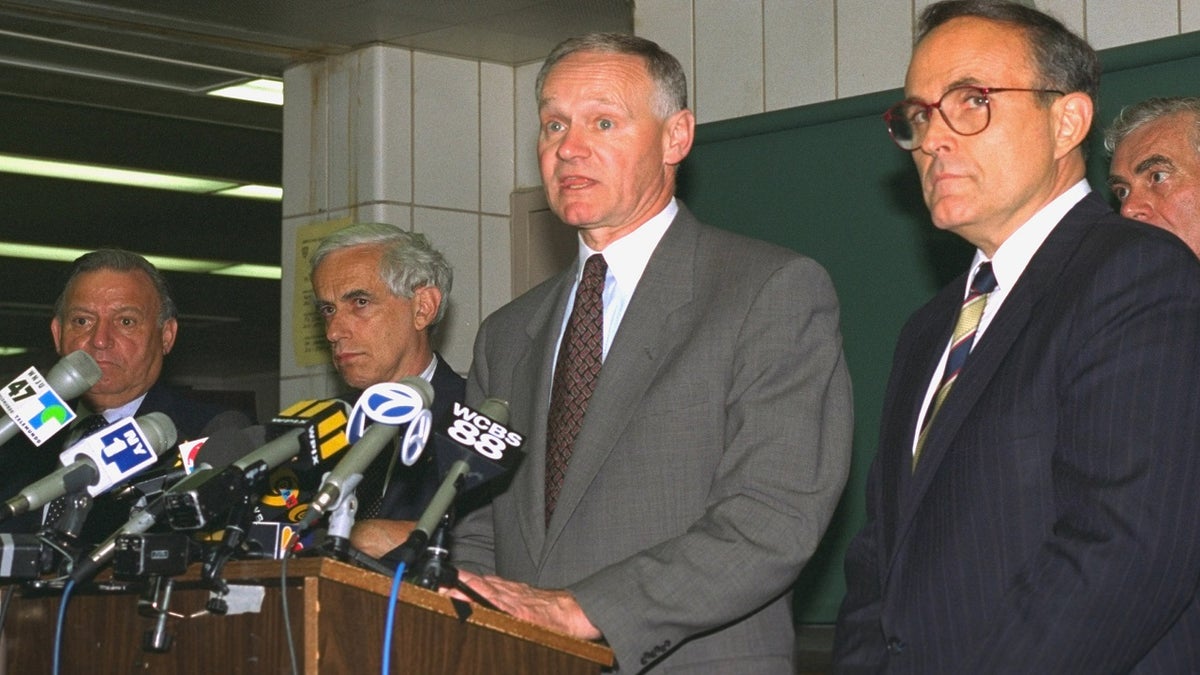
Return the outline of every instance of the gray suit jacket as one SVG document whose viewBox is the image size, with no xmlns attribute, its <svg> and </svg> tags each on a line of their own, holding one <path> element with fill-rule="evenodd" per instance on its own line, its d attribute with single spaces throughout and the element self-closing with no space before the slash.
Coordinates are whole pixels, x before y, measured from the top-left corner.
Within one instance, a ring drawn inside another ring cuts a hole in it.
<svg viewBox="0 0 1200 675">
<path fill-rule="evenodd" d="M 465 567 L 548 588 L 568 588 L 615 651 L 620 672 L 637 672 L 655 665 L 658 672 L 790 673 L 794 639 L 788 589 L 819 541 L 841 494 L 849 466 L 852 420 L 850 384 L 842 352 L 836 297 L 827 273 L 814 262 L 784 249 L 702 225 L 683 206 L 649 261 L 604 363 L 551 523 L 543 525 L 545 435 L 555 346 L 576 269 L 568 269 L 489 316 L 478 333 L 467 395 L 469 405 L 491 395 L 511 401 L 512 428 L 527 434 L 525 462 L 491 505 L 463 517 L 456 532 L 455 559 Z"/>
</svg>

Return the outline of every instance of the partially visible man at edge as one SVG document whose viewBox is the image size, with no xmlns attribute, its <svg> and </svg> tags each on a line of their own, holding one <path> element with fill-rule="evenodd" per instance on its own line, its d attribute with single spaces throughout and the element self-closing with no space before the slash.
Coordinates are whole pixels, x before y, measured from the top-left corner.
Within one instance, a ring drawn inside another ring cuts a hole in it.
<svg viewBox="0 0 1200 675">
<path fill-rule="evenodd" d="M 432 330 L 445 316 L 452 284 L 452 270 L 442 254 L 433 248 L 425 236 L 382 223 L 354 224 L 323 239 L 311 258 L 311 278 L 316 309 L 323 318 L 335 368 L 349 386 L 359 391 L 376 384 L 418 375 L 431 383 L 435 394 L 431 409 L 436 420 L 448 414 L 454 403 L 464 399 L 465 381 L 432 347 Z M 432 452 L 424 452 L 411 468 L 398 461 L 398 442 L 394 451 L 381 453 L 366 471 L 358 488 L 359 510 L 350 545 L 376 558 L 382 557 L 403 543 L 438 488 L 438 471 Z"/>
<path fill-rule="evenodd" d="M 177 443 L 209 436 L 218 430 L 243 428 L 252 424 L 247 414 L 189 397 L 186 392 L 159 382 L 165 356 L 173 349 L 178 331 L 177 309 L 163 274 L 141 256 L 118 248 L 102 248 L 76 258 L 69 271 L 64 288 L 57 300 L 50 326 L 57 353 L 62 356 L 81 349 L 93 357 L 101 368 L 102 378 L 81 397 L 76 424 L 46 445 L 35 449 L 10 449 L 0 454 L 0 475 L 4 475 L 4 498 L 56 468 L 58 452 L 79 440 L 89 417 L 100 414 L 106 422 L 158 412 L 166 414 L 177 428 Z M 85 541 L 100 541 L 127 521 L 131 505 L 103 496 L 95 500 L 80 537 Z M 41 524 L 41 510 L 10 521 L 15 531 L 33 531 Z M 178 453 L 167 451 L 159 460 L 161 467 L 178 461 Z"/>
<path fill-rule="evenodd" d="M 1120 210 L 1127 217 L 1155 225 L 1176 234 L 1200 257 L 1200 97 L 1150 98 L 1123 109 L 1105 133 L 1105 146 L 1111 155 L 1109 186 L 1121 205 Z"/>
<path fill-rule="evenodd" d="M 619 34 L 594 34 L 564 41 L 549 54 L 535 85 L 541 126 L 537 149 L 547 197 L 554 214 L 578 231 L 578 256 L 571 266 L 494 313 L 480 327 L 468 384 L 468 403 L 494 396 L 511 402 L 513 429 L 527 433 L 525 461 L 491 504 L 461 517 L 451 551 L 465 582 L 506 612 L 584 639 L 604 639 L 613 647 L 619 672 L 793 674 L 794 640 L 790 587 L 816 547 L 838 501 L 848 472 L 852 421 L 850 383 L 842 351 L 836 295 L 828 275 L 816 262 L 791 251 L 700 223 L 674 195 L 677 168 L 691 149 L 696 120 L 687 108 L 685 75 L 678 61 L 650 40 Z"/>
</svg>

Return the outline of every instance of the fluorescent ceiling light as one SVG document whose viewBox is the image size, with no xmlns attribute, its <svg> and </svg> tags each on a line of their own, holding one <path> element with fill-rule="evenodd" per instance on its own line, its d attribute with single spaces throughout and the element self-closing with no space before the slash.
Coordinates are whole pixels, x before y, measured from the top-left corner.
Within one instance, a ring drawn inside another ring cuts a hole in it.
<svg viewBox="0 0 1200 675">
<path fill-rule="evenodd" d="M 200 194 L 210 194 L 261 199 L 282 200 L 282 189 L 278 187 L 245 184 L 234 181 L 129 169 L 84 163 L 52 160 L 0 153 L 0 172 L 103 183 L 157 189 L 165 189 Z"/>
<path fill-rule="evenodd" d="M 283 81 L 275 79 L 260 78 L 248 81 L 235 85 L 220 88 L 208 91 L 208 95 L 249 101 L 281 106 L 284 102 Z"/>
<path fill-rule="evenodd" d="M 161 270 L 195 273 L 206 273 L 253 278 L 281 280 L 281 269 L 276 266 L 261 265 L 226 261 L 203 260 L 151 255 L 145 255 L 148 261 Z M 7 257 L 64 262 L 71 262 L 90 250 L 85 249 L 6 242 L 0 242 L 0 257 Z"/>
<path fill-rule="evenodd" d="M 277 280 L 281 280 L 281 269 L 275 266 L 241 263 L 237 263 L 223 268 L 210 270 L 210 273 L 216 275 L 223 275 Z"/>
<path fill-rule="evenodd" d="M 30 349 L 22 347 L 4 346 L 0 346 L 0 357 L 14 356 L 27 353 Z"/>
<path fill-rule="evenodd" d="M 254 184 L 246 184 L 218 191 L 215 194 L 273 201 L 281 201 L 282 197 L 282 188 L 277 186 L 270 186 Z"/>
</svg>

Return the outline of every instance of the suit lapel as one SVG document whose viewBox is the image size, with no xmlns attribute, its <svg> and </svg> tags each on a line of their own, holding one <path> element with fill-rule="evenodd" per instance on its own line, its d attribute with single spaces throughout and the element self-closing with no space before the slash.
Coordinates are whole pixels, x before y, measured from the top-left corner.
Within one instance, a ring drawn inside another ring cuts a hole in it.
<svg viewBox="0 0 1200 675">
<path fill-rule="evenodd" d="M 546 533 L 546 552 L 550 549 L 601 468 L 612 453 L 627 424 L 635 415 L 663 360 L 663 354 L 679 341 L 685 330 L 679 326 L 687 324 L 685 309 L 691 301 L 696 262 L 698 230 L 694 219 L 681 204 L 680 210 L 651 257 L 630 301 L 604 363 L 575 446 L 555 512 Z"/>
<path fill-rule="evenodd" d="M 544 513 L 545 454 L 548 406 L 556 347 L 562 320 L 578 267 L 577 262 L 559 274 L 526 325 L 526 350 L 516 362 L 513 392 L 528 393 L 526 404 L 532 413 L 527 431 L 525 466 L 515 474 L 510 491 L 514 496 L 519 524 L 532 560 L 539 560 L 546 536 Z"/>
<path fill-rule="evenodd" d="M 1033 316 L 1036 305 L 1056 282 L 1091 225 L 1099 215 L 1096 208 L 1108 208 L 1090 196 L 1074 207 L 1053 230 L 1034 255 L 973 351 L 933 424 L 922 452 L 922 457 L 907 489 L 900 491 L 900 515 L 897 525 L 896 541 L 902 540 L 926 492 L 937 474 L 937 468 L 950 451 L 963 451 L 952 444 L 961 427 L 995 376 L 1003 361 Z M 933 347 L 934 351 L 944 348 L 944 343 Z M 992 450 L 1002 452 L 1003 447 Z"/>
<path fill-rule="evenodd" d="M 905 338 L 906 344 L 915 345 L 899 355 L 896 365 L 905 369 L 892 375 L 893 385 L 903 393 L 888 396 L 889 405 L 898 407 L 886 409 L 881 419 L 881 447 L 896 447 L 895 452 L 881 452 L 880 457 L 881 464 L 882 502 L 889 506 L 882 511 L 886 551 L 894 551 L 901 501 L 912 484 L 912 449 L 922 403 L 939 361 L 942 352 L 931 346 L 947 344 L 950 338 L 966 276 L 954 282 L 914 319 L 917 323 L 913 328 L 913 333 Z"/>
</svg>

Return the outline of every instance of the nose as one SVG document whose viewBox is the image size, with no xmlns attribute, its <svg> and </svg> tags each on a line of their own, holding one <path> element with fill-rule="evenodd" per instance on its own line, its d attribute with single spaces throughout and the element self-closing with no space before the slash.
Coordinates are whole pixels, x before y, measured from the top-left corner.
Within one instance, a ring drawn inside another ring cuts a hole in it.
<svg viewBox="0 0 1200 675">
<path fill-rule="evenodd" d="M 580 128 L 576 125 L 571 125 L 563 134 L 560 138 L 556 151 L 556 155 L 561 159 L 565 161 L 580 157 L 586 157 L 590 152 L 590 148 L 586 136 L 586 131 Z"/>
<path fill-rule="evenodd" d="M 108 322 L 104 321 L 97 321 L 89 338 L 90 342 L 95 349 L 101 350 L 108 349 L 112 343 L 112 329 Z"/>
<path fill-rule="evenodd" d="M 1148 222 L 1151 221 L 1154 210 L 1150 202 L 1141 191 L 1131 187 L 1126 199 L 1122 202 L 1120 210 L 1122 215 L 1131 219 Z"/>
<path fill-rule="evenodd" d="M 326 316 L 325 321 L 325 333 L 327 341 L 331 344 L 335 344 L 346 336 L 345 322 L 340 317 L 340 313 L 334 312 Z"/>
<path fill-rule="evenodd" d="M 919 147 L 925 154 L 935 155 L 949 147 L 951 139 L 957 135 L 945 120 L 940 110 L 932 111 L 931 109 L 928 123 L 925 128 Z"/>
</svg>

